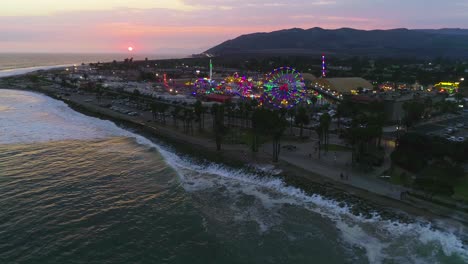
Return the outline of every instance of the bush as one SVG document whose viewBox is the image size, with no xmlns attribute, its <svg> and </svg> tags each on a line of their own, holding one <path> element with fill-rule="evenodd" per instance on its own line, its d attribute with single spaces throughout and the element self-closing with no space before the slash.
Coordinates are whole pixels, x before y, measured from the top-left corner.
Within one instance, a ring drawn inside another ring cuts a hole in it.
<svg viewBox="0 0 468 264">
<path fill-rule="evenodd" d="M 392 162 L 401 167 L 411 172 L 416 173 L 420 171 L 424 168 L 426 164 L 425 159 L 421 157 L 420 153 L 416 153 L 415 151 L 406 151 L 398 148 L 398 149 L 394 151 L 391 155 L 391 158 Z"/>
<path fill-rule="evenodd" d="M 422 190 L 433 195 L 437 194 L 450 196 L 454 194 L 454 187 L 457 183 L 464 175 L 464 171 L 462 167 L 453 164 L 445 160 L 437 160 L 422 170 L 417 178 L 414 183 L 414 187 Z"/>
</svg>

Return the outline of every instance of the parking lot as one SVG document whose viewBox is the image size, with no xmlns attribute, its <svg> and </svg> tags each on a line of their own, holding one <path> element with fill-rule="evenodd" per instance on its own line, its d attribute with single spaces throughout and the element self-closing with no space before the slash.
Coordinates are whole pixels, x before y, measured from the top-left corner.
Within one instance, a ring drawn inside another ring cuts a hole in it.
<svg viewBox="0 0 468 264">
<path fill-rule="evenodd" d="M 446 138 L 453 141 L 460 141 L 468 140 L 468 113 L 464 112 L 462 115 L 449 118 L 443 120 L 430 123 L 419 126 L 414 129 L 415 131 L 429 135 L 438 136 Z"/>
</svg>

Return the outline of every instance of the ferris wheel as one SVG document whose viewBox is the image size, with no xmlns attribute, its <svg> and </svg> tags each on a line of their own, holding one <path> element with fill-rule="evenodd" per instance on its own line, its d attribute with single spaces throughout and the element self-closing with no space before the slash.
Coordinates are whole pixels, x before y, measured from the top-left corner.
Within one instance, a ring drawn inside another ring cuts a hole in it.
<svg viewBox="0 0 468 264">
<path fill-rule="evenodd" d="M 269 74 L 268 74 L 264 84 L 263 102 L 277 108 L 284 108 L 288 109 L 293 107 L 300 103 L 306 96 L 306 87 L 302 75 L 296 69 L 289 67 L 281 67 L 274 70 Z"/>
</svg>

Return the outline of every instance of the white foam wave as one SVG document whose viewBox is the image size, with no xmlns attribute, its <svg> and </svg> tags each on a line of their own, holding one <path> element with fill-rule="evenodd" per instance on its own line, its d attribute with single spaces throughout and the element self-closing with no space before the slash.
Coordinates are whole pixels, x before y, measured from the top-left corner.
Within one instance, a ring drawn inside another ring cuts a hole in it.
<svg viewBox="0 0 468 264">
<path fill-rule="evenodd" d="M 253 193 L 265 203 L 284 204 L 296 204 L 330 219 L 336 223 L 336 227 L 340 230 L 344 239 L 351 244 L 364 248 L 371 263 L 381 263 L 388 256 L 386 252 L 390 247 L 397 247 L 397 244 L 420 243 L 425 244 L 436 243 L 447 257 L 456 254 L 468 261 L 468 252 L 460 238 L 454 232 L 442 231 L 435 229 L 430 225 L 417 222 L 409 224 L 388 220 L 383 220 L 377 213 L 370 219 L 352 214 L 351 209 L 347 206 L 342 206 L 336 201 L 317 195 L 310 195 L 298 188 L 288 186 L 279 178 L 260 177 L 242 170 L 231 169 L 216 163 L 198 164 L 187 158 L 181 157 L 170 150 L 155 144 L 147 139 L 118 127 L 112 122 L 86 116 L 76 112 L 69 108 L 64 103 L 45 96 L 27 92 L 0 90 L 0 121 L 2 125 L 0 133 L 0 144 L 25 143 L 40 142 L 53 140 L 106 138 L 112 136 L 123 136 L 133 138 L 140 144 L 157 149 L 169 165 L 173 167 L 179 174 L 182 182 L 191 180 L 186 175 L 193 173 L 212 175 L 217 178 L 233 180 L 240 183 L 240 188 L 246 190 L 245 186 L 251 186 L 248 192 Z M 260 194 L 265 189 L 280 194 L 281 198 L 270 199 Z M 194 189 L 199 190 L 210 187 L 210 183 L 197 185 Z M 268 225 L 261 227 L 266 230 Z"/>
<path fill-rule="evenodd" d="M 68 67 L 73 65 L 71 64 L 67 64 L 65 65 L 45 66 L 40 66 L 21 68 L 10 69 L 4 70 L 0 70 L 0 78 L 13 76 L 26 74 L 29 73 L 35 72 L 41 70 L 48 70 Z"/>
<path fill-rule="evenodd" d="M 74 139 L 82 140 L 108 137 L 122 134 L 121 129 L 111 122 L 89 117 L 71 110 L 64 102 L 56 100 L 46 96 L 29 92 L 9 90 L 0 90 L 0 144 L 30 143 Z"/>
<path fill-rule="evenodd" d="M 256 175 L 248 173 L 242 170 L 230 169 L 218 164 L 210 163 L 206 165 L 202 165 L 194 163 L 188 158 L 184 158 L 177 155 L 171 151 L 156 145 L 156 147 L 170 165 L 176 169 L 183 178 L 184 170 L 194 170 L 202 174 L 210 174 L 235 180 L 262 188 L 266 188 L 295 199 L 288 199 L 276 202 L 289 203 L 299 203 L 306 208 L 322 215 L 334 221 L 337 227 L 343 235 L 343 238 L 350 243 L 365 249 L 368 258 L 371 263 L 381 263 L 387 256 L 385 252 L 390 243 L 384 241 L 389 239 L 403 243 L 409 243 L 409 241 L 420 242 L 424 244 L 437 243 L 446 256 L 457 254 L 468 261 L 468 252 L 460 238 L 455 233 L 442 231 L 433 228 L 430 224 L 418 222 L 412 223 L 402 223 L 395 220 L 383 220 L 378 214 L 374 213 L 373 217 L 367 218 L 361 215 L 357 216 L 352 213 L 350 206 L 340 206 L 339 202 L 325 198 L 319 195 L 309 195 L 300 189 L 291 186 L 287 186 L 281 179 L 277 178 L 260 177 Z M 366 224 L 366 227 L 374 228 L 371 233 L 356 224 Z"/>
</svg>

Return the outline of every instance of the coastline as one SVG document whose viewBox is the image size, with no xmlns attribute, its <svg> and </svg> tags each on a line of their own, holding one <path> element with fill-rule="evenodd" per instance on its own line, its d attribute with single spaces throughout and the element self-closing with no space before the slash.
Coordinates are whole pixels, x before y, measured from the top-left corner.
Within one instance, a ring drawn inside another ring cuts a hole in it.
<svg viewBox="0 0 468 264">
<path fill-rule="evenodd" d="M 73 66 L 73 64 L 65 64 L 63 65 L 43 66 L 39 66 L 20 68 L 8 69 L 0 70 L 0 78 L 18 76 L 27 74 L 32 73 L 43 70 L 48 70 L 59 69 Z"/>
<path fill-rule="evenodd" d="M 410 222 L 419 217 L 432 221 L 438 220 L 453 221 L 467 225 L 468 221 L 438 212 L 431 211 L 417 206 L 411 203 L 386 197 L 375 193 L 339 182 L 281 160 L 275 167 L 281 169 L 282 173 L 276 177 L 280 177 L 286 184 L 299 188 L 309 194 L 318 194 L 337 201 L 343 205 L 347 204 L 351 205 L 353 214 L 369 217 L 376 211 L 383 219 L 398 220 L 402 222 Z M 38 92 L 66 103 L 72 109 L 83 114 L 111 121 L 151 140 L 168 144 L 178 152 L 186 155 L 227 165 L 233 167 L 241 167 L 245 169 L 245 165 L 250 159 L 249 155 L 233 150 L 226 149 L 219 152 L 215 150 L 215 143 L 207 145 L 207 139 L 199 139 L 163 126 L 153 123 L 138 122 L 135 118 L 117 113 L 109 109 L 98 106 L 92 103 L 81 102 L 72 98 L 66 98 L 56 95 L 53 90 L 40 87 L 29 89 L 23 86 L 23 89 L 17 88 L 4 88 Z M 262 157 L 257 157 L 260 161 Z"/>
</svg>

